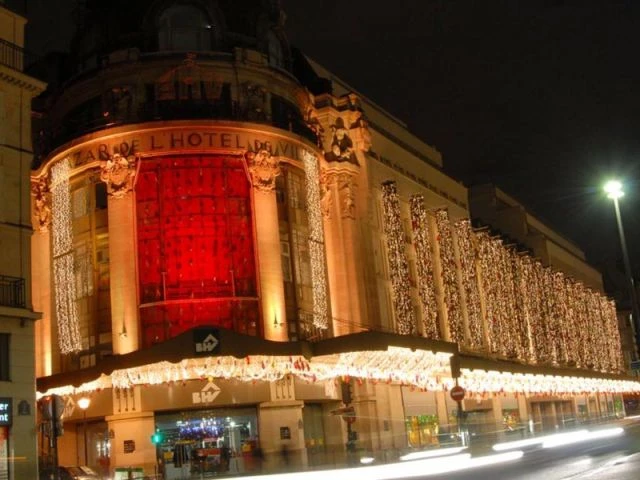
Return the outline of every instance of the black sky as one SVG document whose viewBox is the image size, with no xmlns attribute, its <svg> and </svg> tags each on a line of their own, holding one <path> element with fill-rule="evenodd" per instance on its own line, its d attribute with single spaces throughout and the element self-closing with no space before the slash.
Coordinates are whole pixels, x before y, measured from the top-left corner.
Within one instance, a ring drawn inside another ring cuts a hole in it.
<svg viewBox="0 0 640 480">
<path fill-rule="evenodd" d="M 600 191 L 604 179 L 615 174 L 624 179 L 627 195 L 620 201 L 632 263 L 640 270 L 640 2 L 633 0 L 407 0 L 281 0 L 287 15 L 287 30 L 291 43 L 406 123 L 414 133 L 442 152 L 446 171 L 467 184 L 476 181 L 492 181 L 527 205 L 533 212 L 583 248 L 592 264 L 619 258 L 619 245 L 613 207 Z M 72 26 L 70 0 L 26 0 L 29 48 L 39 53 L 66 47 Z"/>
<path fill-rule="evenodd" d="M 290 41 L 396 116 L 407 122 L 413 132 L 442 152 L 446 171 L 466 182 L 493 181 L 532 209 L 537 215 L 585 249 L 590 260 L 596 263 L 619 257 L 619 243 L 612 204 L 599 191 L 605 178 L 613 174 L 625 179 L 627 195 L 620 201 L 632 262 L 640 266 L 640 192 L 640 113 L 640 1 L 540 0 L 472 0 L 318 1 L 284 0 Z"/>
</svg>

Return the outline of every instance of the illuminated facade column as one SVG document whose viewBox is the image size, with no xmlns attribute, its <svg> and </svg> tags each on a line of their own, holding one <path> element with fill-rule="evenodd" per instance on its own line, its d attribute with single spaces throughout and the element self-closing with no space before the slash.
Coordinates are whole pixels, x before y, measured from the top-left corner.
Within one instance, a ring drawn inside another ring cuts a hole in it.
<svg viewBox="0 0 640 480">
<path fill-rule="evenodd" d="M 519 393 L 521 394 L 516 394 L 516 398 L 517 402 L 520 421 L 522 423 L 528 422 L 530 417 L 528 408 L 528 404 L 527 399 L 524 393 Z"/>
<path fill-rule="evenodd" d="M 447 407 L 446 397 L 448 393 L 441 390 L 435 391 L 437 413 L 438 421 L 440 425 L 449 425 L 449 413 Z"/>
<path fill-rule="evenodd" d="M 265 149 L 257 152 L 248 152 L 245 156 L 253 187 L 253 204 L 255 220 L 257 251 L 262 315 L 264 338 L 277 341 L 285 341 L 289 338 L 286 327 L 284 291 L 280 238 L 278 224 L 278 214 L 275 187 L 275 179 L 280 173 L 279 159 L 273 156 Z"/>
<path fill-rule="evenodd" d="M 358 269 L 360 256 L 359 245 L 356 223 L 356 204 L 358 167 L 350 164 L 330 164 L 324 170 L 322 176 L 323 195 L 321 200 L 324 219 L 325 241 L 327 248 L 327 259 L 330 295 L 333 317 L 333 331 L 336 336 L 357 332 L 363 323 L 363 306 L 360 301 L 364 298 L 364 289 L 361 269 Z"/>
<path fill-rule="evenodd" d="M 135 198 L 133 192 L 134 177 L 136 170 L 136 160 L 135 156 L 123 157 L 115 153 L 110 159 L 101 163 L 101 180 L 106 183 L 108 196 L 109 250 L 110 268 L 110 286 L 112 321 L 112 341 L 114 354 L 125 354 L 139 349 L 139 331 L 136 264 L 136 241 Z"/>
<path fill-rule="evenodd" d="M 270 401 L 259 403 L 258 408 L 258 422 L 260 426 L 260 445 L 265 454 L 281 454 L 283 447 L 287 449 L 291 456 L 292 463 L 298 468 L 308 466 L 308 460 L 305 440 L 303 414 L 304 402 L 295 398 L 295 384 L 293 376 L 287 374 L 281 379 L 270 383 Z"/>
<path fill-rule="evenodd" d="M 51 354 L 56 341 L 52 327 L 52 321 L 51 272 L 52 268 L 51 261 L 50 231 L 51 223 L 51 199 L 48 177 L 42 177 L 33 181 L 31 186 L 32 198 L 33 226 L 34 232 L 31 239 L 32 298 L 33 310 L 42 313 L 42 319 L 35 323 L 35 341 L 36 377 L 51 375 L 54 371 L 54 363 L 59 357 Z"/>
</svg>

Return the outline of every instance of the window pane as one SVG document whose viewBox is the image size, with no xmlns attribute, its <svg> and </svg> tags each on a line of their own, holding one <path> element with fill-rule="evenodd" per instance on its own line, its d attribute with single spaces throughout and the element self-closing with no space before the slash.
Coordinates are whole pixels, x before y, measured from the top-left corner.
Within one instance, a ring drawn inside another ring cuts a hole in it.
<svg viewBox="0 0 640 480">
<path fill-rule="evenodd" d="M 2 333 L 4 334 L 0 334 L 0 381 L 10 381 L 9 347 L 10 349 L 10 334 L 6 334 Z"/>
</svg>

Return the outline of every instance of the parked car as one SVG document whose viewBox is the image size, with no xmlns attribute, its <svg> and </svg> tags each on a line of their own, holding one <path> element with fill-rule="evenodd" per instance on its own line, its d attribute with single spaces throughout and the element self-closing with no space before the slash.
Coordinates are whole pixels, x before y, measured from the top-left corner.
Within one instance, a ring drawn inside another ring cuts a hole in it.
<svg viewBox="0 0 640 480">
<path fill-rule="evenodd" d="M 39 480 L 101 480 L 101 477 L 97 473 L 87 466 L 58 466 L 58 475 L 56 478 L 56 471 L 52 468 L 48 468 L 40 470 Z"/>
</svg>

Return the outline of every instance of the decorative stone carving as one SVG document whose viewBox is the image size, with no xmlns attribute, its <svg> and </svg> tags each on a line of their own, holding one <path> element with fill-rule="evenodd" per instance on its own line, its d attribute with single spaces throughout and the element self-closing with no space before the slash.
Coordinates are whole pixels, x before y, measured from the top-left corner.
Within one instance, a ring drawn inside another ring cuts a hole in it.
<svg viewBox="0 0 640 480">
<path fill-rule="evenodd" d="M 256 190 L 266 192 L 271 192 L 275 190 L 275 179 L 281 172 L 278 158 L 272 156 L 270 152 L 266 150 L 259 150 L 255 152 L 250 151 L 245 154 L 249 172 L 251 176 L 253 186 Z"/>
<path fill-rule="evenodd" d="M 341 217 L 355 219 L 355 185 L 354 178 L 348 174 L 340 174 L 338 178 L 338 185 L 341 203 Z"/>
<path fill-rule="evenodd" d="M 326 162 L 346 162 L 358 165 L 353 145 L 353 142 L 349 136 L 344 120 L 339 116 L 331 127 L 333 134 L 329 151 L 325 155 Z"/>
<path fill-rule="evenodd" d="M 323 172 L 320 183 L 322 192 L 321 205 L 322 214 L 326 218 L 330 218 L 330 213 L 333 207 L 334 195 L 332 191 L 334 187 L 337 187 L 337 200 L 339 201 L 341 218 L 348 218 L 355 219 L 355 213 L 356 203 L 355 196 L 356 186 L 354 173 L 342 171 L 333 171 L 329 170 Z"/>
<path fill-rule="evenodd" d="M 51 193 L 49 187 L 49 181 L 48 177 L 40 177 L 31 183 L 31 190 L 34 197 L 34 226 L 38 232 L 47 232 L 51 224 Z"/>
<path fill-rule="evenodd" d="M 320 180 L 320 188 L 321 196 L 320 205 L 322 216 L 328 219 L 331 218 L 331 210 L 333 206 L 333 195 L 331 191 L 331 177 L 323 173 Z"/>
<path fill-rule="evenodd" d="M 101 180 L 107 184 L 107 193 L 115 198 L 122 198 L 132 190 L 133 186 L 133 179 L 135 175 L 136 167 L 136 157 L 132 155 L 125 157 L 116 153 L 107 160 L 101 163 L 101 172 L 100 176 Z"/>
</svg>

